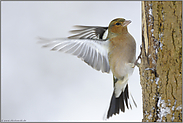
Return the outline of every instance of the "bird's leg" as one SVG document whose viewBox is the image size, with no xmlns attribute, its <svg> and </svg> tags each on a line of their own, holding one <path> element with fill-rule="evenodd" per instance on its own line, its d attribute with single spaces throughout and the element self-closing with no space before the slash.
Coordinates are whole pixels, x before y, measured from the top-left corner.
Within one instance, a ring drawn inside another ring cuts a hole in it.
<svg viewBox="0 0 183 123">
<path fill-rule="evenodd" d="M 135 64 L 138 68 L 140 66 L 140 62 L 139 64 L 138 61 L 141 57 L 142 51 L 142 46 L 140 46 L 141 51 L 140 52 L 139 56 L 138 57 L 134 63 L 134 66 Z"/>
</svg>

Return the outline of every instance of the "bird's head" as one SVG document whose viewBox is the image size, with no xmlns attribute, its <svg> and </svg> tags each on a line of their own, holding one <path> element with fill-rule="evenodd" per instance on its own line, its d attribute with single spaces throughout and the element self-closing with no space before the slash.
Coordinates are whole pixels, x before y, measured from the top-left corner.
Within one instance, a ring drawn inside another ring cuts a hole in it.
<svg viewBox="0 0 183 123">
<path fill-rule="evenodd" d="M 108 30 L 110 35 L 110 33 L 113 34 L 117 34 L 115 35 L 121 34 L 127 32 L 127 25 L 128 25 L 132 22 L 130 20 L 126 20 L 123 18 L 117 18 L 113 20 L 112 20 L 109 25 L 109 26 Z"/>
</svg>

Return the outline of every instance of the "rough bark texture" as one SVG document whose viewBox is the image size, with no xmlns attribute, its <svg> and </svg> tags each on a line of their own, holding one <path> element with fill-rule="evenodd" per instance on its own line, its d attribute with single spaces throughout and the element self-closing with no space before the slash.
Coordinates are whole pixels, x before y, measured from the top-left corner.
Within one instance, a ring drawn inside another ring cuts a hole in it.
<svg viewBox="0 0 183 123">
<path fill-rule="evenodd" d="M 142 121 L 145 122 L 182 122 L 182 1 L 142 1 L 142 56 L 140 68 L 140 79 L 142 88 L 143 102 L 143 117 Z"/>
</svg>

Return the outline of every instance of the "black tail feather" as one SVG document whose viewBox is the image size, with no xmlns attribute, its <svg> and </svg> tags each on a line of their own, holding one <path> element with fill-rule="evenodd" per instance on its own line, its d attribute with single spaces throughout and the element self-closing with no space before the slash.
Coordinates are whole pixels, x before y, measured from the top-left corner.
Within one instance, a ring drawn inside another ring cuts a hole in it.
<svg viewBox="0 0 183 123">
<path fill-rule="evenodd" d="M 124 92 L 122 92 L 120 96 L 117 98 L 115 97 L 115 93 L 114 91 L 111 99 L 110 106 L 107 113 L 107 118 L 111 117 L 113 115 L 119 114 L 120 109 L 122 112 L 125 112 L 125 106 L 124 102 L 125 102 L 128 109 L 129 109 L 128 102 L 129 97 L 128 88 L 128 83 L 125 88 Z M 131 104 L 129 104 L 130 106 L 131 109 Z M 136 106 L 136 103 L 135 104 Z"/>
<path fill-rule="evenodd" d="M 128 90 L 128 84 L 127 84 L 124 92 L 123 95 L 127 108 L 129 109 L 128 104 L 129 95 Z"/>
<path fill-rule="evenodd" d="M 132 94 L 131 96 L 133 101 L 136 107 L 137 107 L 137 104 L 135 103 L 135 99 L 134 101 Z"/>
</svg>

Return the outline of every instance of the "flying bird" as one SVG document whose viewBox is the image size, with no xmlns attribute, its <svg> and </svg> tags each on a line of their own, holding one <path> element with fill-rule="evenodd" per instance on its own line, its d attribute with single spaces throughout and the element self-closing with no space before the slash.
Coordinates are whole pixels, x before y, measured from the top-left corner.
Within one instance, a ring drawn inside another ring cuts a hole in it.
<svg viewBox="0 0 183 123">
<path fill-rule="evenodd" d="M 132 108 L 130 101 L 130 95 L 135 106 L 137 106 L 132 96 L 129 91 L 128 82 L 129 77 L 131 76 L 134 70 L 136 58 L 136 43 L 133 37 L 128 31 L 127 27 L 131 22 L 130 20 L 126 20 L 123 18 L 116 18 L 110 22 L 109 27 L 93 26 L 85 26 L 79 25 L 75 26 L 78 30 L 71 30 L 71 32 L 75 34 L 67 38 L 59 38 L 55 39 L 39 38 L 39 42 L 44 43 L 42 47 L 51 47 L 51 51 L 59 51 L 71 54 L 76 56 L 81 59 L 90 66 L 95 69 L 102 72 L 106 73 L 113 72 L 113 82 L 114 82 L 112 98 L 107 112 L 106 117 L 107 118 L 120 113 L 120 110 L 125 113 L 125 108 Z"/>
</svg>

